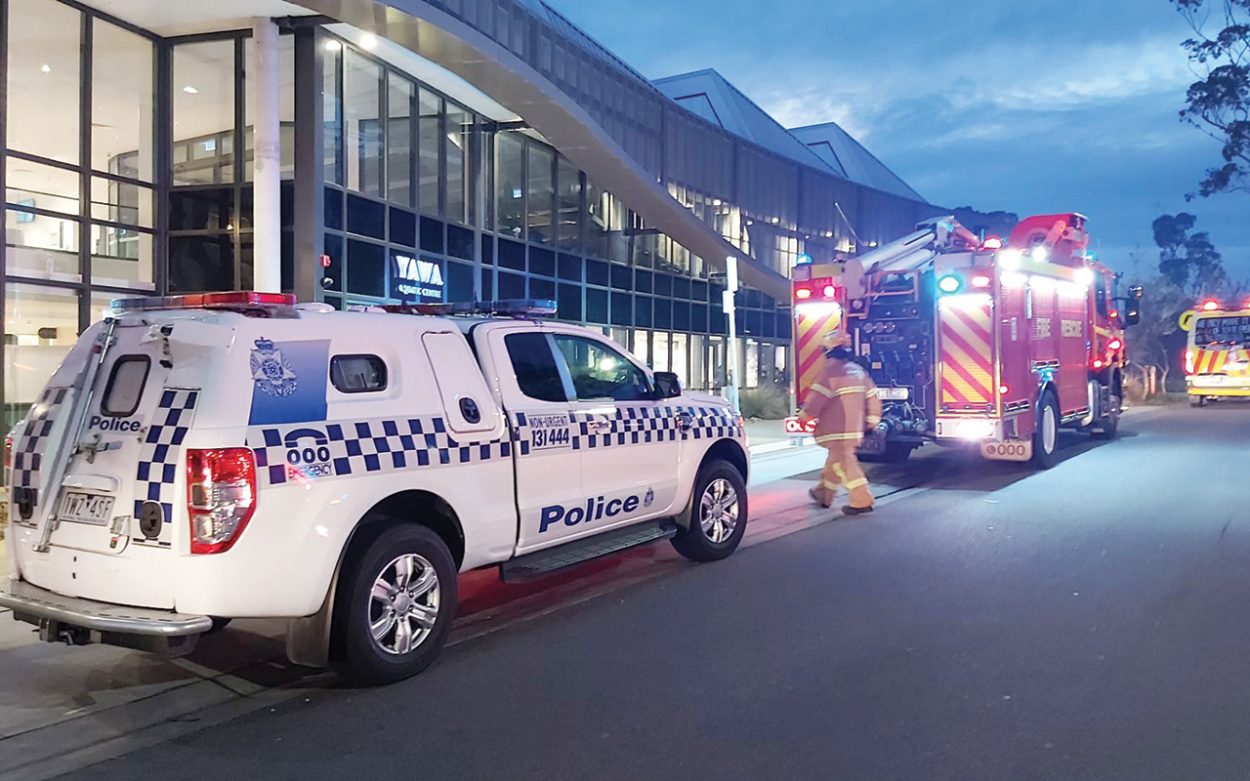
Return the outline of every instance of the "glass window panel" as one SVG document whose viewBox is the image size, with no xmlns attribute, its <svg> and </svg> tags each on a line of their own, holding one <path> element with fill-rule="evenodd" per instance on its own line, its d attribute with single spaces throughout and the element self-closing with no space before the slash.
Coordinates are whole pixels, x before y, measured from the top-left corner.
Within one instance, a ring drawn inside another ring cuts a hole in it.
<svg viewBox="0 0 1250 781">
<path fill-rule="evenodd" d="M 441 188 L 440 153 L 442 128 L 441 123 L 442 100 L 436 95 L 426 90 L 419 90 L 419 175 L 420 187 L 418 204 L 421 210 L 431 214 L 441 214 L 439 203 L 439 196 Z"/>
<path fill-rule="evenodd" d="M 383 130 L 380 118 L 381 67 L 349 48 L 345 53 L 344 105 L 347 187 L 371 196 L 382 197 Z"/>
<path fill-rule="evenodd" d="M 8 4 L 8 27 L 4 32 L 8 42 L 7 117 L 7 147 L 77 165 L 80 154 L 79 128 L 81 26 L 82 14 L 66 5 L 48 0 L 27 0 Z"/>
<path fill-rule="evenodd" d="M 638 358 L 645 364 L 650 365 L 651 361 L 650 338 L 649 332 L 645 330 L 635 330 L 633 333 L 633 347 L 631 351 L 634 356 Z"/>
<path fill-rule="evenodd" d="M 650 386 L 645 374 L 622 354 L 606 345 L 586 338 L 561 335 L 557 334 L 553 338 L 568 367 L 578 401 L 601 400 L 631 401 L 651 398 Z"/>
<path fill-rule="evenodd" d="M 342 151 L 343 131 L 340 90 L 342 55 L 342 45 L 337 39 L 326 38 L 322 48 L 323 64 L 323 141 L 324 177 L 325 181 L 339 184 L 343 184 L 343 156 Z"/>
<path fill-rule="evenodd" d="M 683 387 L 689 387 L 688 358 L 688 338 L 686 334 L 673 334 L 670 349 L 671 371 L 677 375 Z"/>
<path fill-rule="evenodd" d="M 582 321 L 582 287 L 575 285 L 559 284 L 557 294 L 557 301 L 558 305 L 557 316 L 561 319 L 575 321 Z"/>
<path fill-rule="evenodd" d="M 473 115 L 453 103 L 447 103 L 447 125 L 446 148 L 447 162 L 446 217 L 462 222 L 468 222 L 467 210 L 471 201 L 472 179 L 470 166 L 471 152 L 471 141 L 473 130 Z"/>
<path fill-rule="evenodd" d="M 496 210 L 498 231 L 516 238 L 524 238 L 524 202 L 525 197 L 524 162 L 524 144 L 521 137 L 513 133 L 504 132 L 497 135 L 496 148 L 495 182 L 496 186 Z"/>
<path fill-rule="evenodd" d="M 23 416 L 76 341 L 79 331 L 79 292 L 26 284 L 8 283 L 5 292 L 4 324 L 5 348 L 4 424 L 6 432 Z"/>
<path fill-rule="evenodd" d="M 234 244 L 231 236 L 227 234 L 215 236 L 172 236 L 169 240 L 169 289 L 171 293 L 231 290 L 235 288 Z"/>
<path fill-rule="evenodd" d="M 92 281 L 97 284 L 121 287 L 134 287 L 150 290 L 154 289 L 153 265 L 153 237 L 151 233 L 128 228 L 100 225 L 91 225 L 91 255 Z"/>
<path fill-rule="evenodd" d="M 151 188 L 129 183 L 112 180 L 101 177 L 93 177 L 91 185 L 91 215 L 93 219 L 147 227 L 153 227 L 153 193 Z"/>
<path fill-rule="evenodd" d="M 173 184 L 184 185 L 234 182 L 235 68 L 235 44 L 231 39 L 178 45 L 173 48 Z"/>
<path fill-rule="evenodd" d="M 704 353 L 704 337 L 700 335 L 690 335 L 690 359 L 689 364 L 690 368 L 689 387 L 694 390 L 704 390 L 708 389 L 707 378 L 707 363 Z"/>
<path fill-rule="evenodd" d="M 388 117 L 386 138 L 387 144 L 387 198 L 403 205 L 411 206 L 413 193 L 412 147 L 413 135 L 413 105 L 416 89 L 413 83 L 391 72 L 388 77 Z"/>
<path fill-rule="evenodd" d="M 36 163 L 13 157 L 8 157 L 5 164 L 6 172 L 6 203 L 24 207 L 35 208 L 77 216 L 80 207 L 79 196 L 80 176 L 76 172 L 53 166 Z"/>
<path fill-rule="evenodd" d="M 10 208 L 6 212 L 6 249 L 5 266 L 8 274 L 66 281 L 80 281 L 79 264 L 78 222 L 74 219 L 41 215 Z"/>
<path fill-rule="evenodd" d="M 282 179 L 294 179 L 294 35 L 280 35 L 278 39 L 278 72 L 280 139 L 280 175 Z M 245 83 L 247 91 L 245 110 L 245 128 L 246 156 L 245 177 L 247 181 L 253 180 L 252 166 L 254 145 L 253 134 L 256 94 L 253 79 L 247 77 L 255 71 L 255 57 L 253 43 L 249 39 L 245 41 Z"/>
<path fill-rule="evenodd" d="M 528 149 L 528 235 L 531 242 L 543 244 L 551 243 L 554 239 L 552 222 L 554 189 L 554 156 L 551 150 L 539 144 L 531 142 Z"/>
<path fill-rule="evenodd" d="M 560 249 L 577 250 L 581 249 L 581 184 L 579 171 L 567 158 L 559 157 L 557 163 L 557 207 L 558 221 L 556 241 Z"/>
<path fill-rule="evenodd" d="M 92 133 L 91 164 L 93 169 L 152 182 L 154 140 L 153 59 L 153 44 L 145 38 L 96 18 L 93 22 L 92 57 Z"/>
<path fill-rule="evenodd" d="M 569 400 L 556 360 L 546 336 L 539 333 L 522 333 L 505 336 L 505 343 L 521 392 L 529 398 L 553 402 L 565 402 Z"/>
<path fill-rule="evenodd" d="M 386 252 L 384 246 L 356 240 L 347 240 L 347 284 L 348 292 L 366 296 L 382 297 L 386 295 L 385 287 L 387 279 Z"/>
<path fill-rule="evenodd" d="M 652 368 L 657 371 L 669 371 L 670 361 L 670 334 L 666 332 L 655 332 L 652 336 L 653 340 L 652 345 Z"/>
</svg>

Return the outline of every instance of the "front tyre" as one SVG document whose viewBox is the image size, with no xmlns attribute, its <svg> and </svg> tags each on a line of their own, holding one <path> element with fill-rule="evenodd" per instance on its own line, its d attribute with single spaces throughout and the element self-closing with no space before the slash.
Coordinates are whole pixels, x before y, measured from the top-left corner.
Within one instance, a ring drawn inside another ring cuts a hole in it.
<svg viewBox="0 0 1250 781">
<path fill-rule="evenodd" d="M 394 682 L 419 673 L 433 662 L 445 643 L 454 617 L 457 595 L 457 569 L 444 541 L 427 527 L 402 524 L 383 531 L 363 552 L 340 584 L 334 616 L 334 632 L 343 656 L 338 666 L 341 673 L 352 682 L 369 685 Z"/>
<path fill-rule="evenodd" d="M 694 561 L 707 562 L 724 559 L 734 552 L 741 542 L 748 518 L 748 505 L 746 487 L 742 474 L 729 462 L 717 459 L 704 464 L 697 475 L 691 503 L 677 533 L 671 540 L 673 547 L 683 556 Z"/>
<path fill-rule="evenodd" d="M 1053 394 L 1048 392 L 1043 396 L 1037 412 L 1037 420 L 1032 439 L 1033 447 L 1033 465 L 1040 469 L 1048 469 L 1054 466 L 1057 461 L 1057 450 L 1059 423 L 1059 412 L 1057 403 Z"/>
</svg>

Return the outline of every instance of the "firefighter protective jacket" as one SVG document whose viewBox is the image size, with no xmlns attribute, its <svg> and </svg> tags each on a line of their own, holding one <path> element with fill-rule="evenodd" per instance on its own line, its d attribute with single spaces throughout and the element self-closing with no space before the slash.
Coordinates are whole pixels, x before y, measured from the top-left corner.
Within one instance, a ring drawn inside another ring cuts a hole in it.
<svg viewBox="0 0 1250 781">
<path fill-rule="evenodd" d="M 875 427 L 881 419 L 881 405 L 874 382 L 864 369 L 854 362 L 827 359 L 823 375 L 810 389 L 802 411 L 802 418 L 816 420 L 814 435 L 816 443 L 824 445 L 842 441 L 859 442 L 866 429 Z"/>
</svg>

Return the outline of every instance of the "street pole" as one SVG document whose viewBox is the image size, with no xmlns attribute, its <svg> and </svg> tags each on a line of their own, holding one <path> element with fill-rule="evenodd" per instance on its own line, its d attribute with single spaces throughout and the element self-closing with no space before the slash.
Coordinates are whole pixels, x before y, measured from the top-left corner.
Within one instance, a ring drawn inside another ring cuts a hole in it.
<svg viewBox="0 0 1250 781">
<path fill-rule="evenodd" d="M 740 410 L 739 396 L 738 357 L 736 322 L 735 295 L 738 289 L 737 257 L 731 255 L 726 258 L 726 288 L 723 294 L 722 308 L 727 318 L 728 331 L 726 384 L 725 395 L 736 412 Z"/>
<path fill-rule="evenodd" d="M 254 87 L 252 111 L 254 129 L 253 154 L 253 290 L 265 292 L 281 292 L 281 233 L 280 200 L 281 163 L 280 142 L 280 102 L 278 28 L 272 19 L 262 17 L 254 19 L 252 41 L 255 72 L 247 74 Z"/>
</svg>

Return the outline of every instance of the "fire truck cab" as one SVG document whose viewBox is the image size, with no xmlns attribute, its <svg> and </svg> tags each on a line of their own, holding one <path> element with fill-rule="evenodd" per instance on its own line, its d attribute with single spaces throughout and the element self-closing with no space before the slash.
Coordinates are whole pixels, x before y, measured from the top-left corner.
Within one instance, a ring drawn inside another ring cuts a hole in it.
<svg viewBox="0 0 1250 781">
<path fill-rule="evenodd" d="M 865 451 L 893 460 L 901 459 L 926 441 L 977 444 L 987 459 L 1032 462 L 1043 469 L 1055 463 L 1058 429 L 1067 425 L 1110 438 L 1116 433 L 1121 406 L 1125 354 L 1124 327 L 1137 321 L 1136 302 L 1116 298 L 1116 274 L 1091 257 L 1083 215 L 1073 213 L 1030 217 L 1020 222 L 1006 239 L 983 240 L 949 217 L 922 223 L 916 232 L 858 258 L 865 268 L 864 296 L 848 301 L 848 318 L 857 353 L 867 365 L 881 392 L 885 414 L 877 436 L 865 439 Z"/>
</svg>

